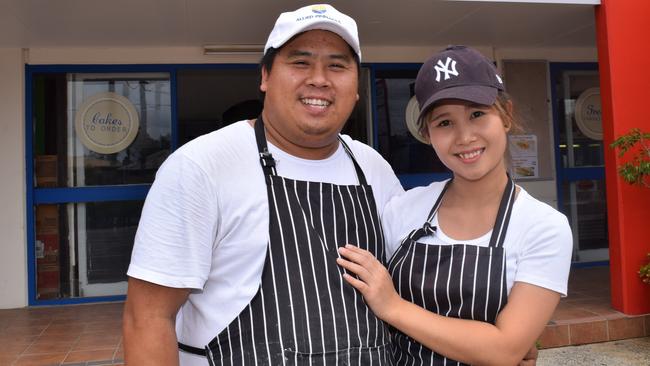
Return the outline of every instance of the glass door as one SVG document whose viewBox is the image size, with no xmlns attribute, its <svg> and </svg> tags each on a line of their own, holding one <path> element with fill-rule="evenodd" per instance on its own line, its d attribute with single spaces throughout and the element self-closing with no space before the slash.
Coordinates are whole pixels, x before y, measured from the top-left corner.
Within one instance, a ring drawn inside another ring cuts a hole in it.
<svg viewBox="0 0 650 366">
<path fill-rule="evenodd" d="M 573 261 L 579 263 L 605 261 L 609 259 L 608 242 L 607 214 L 604 173 L 604 149 L 600 108 L 599 76 L 596 64 L 551 64 L 551 71 L 554 101 L 557 182 L 559 207 L 568 218 L 574 235 L 574 246 Z"/>
<path fill-rule="evenodd" d="M 30 283 L 30 303 L 83 302 L 84 299 L 126 295 L 126 270 L 130 261 L 131 250 L 144 199 L 158 168 L 172 150 L 172 126 L 171 85 L 169 72 L 105 71 L 96 72 L 52 71 L 28 68 L 31 108 L 27 117 L 31 123 L 28 159 L 32 167 L 27 173 L 31 182 L 28 195 L 28 207 L 32 207 L 33 232 L 30 232 L 30 270 L 34 275 Z"/>
</svg>

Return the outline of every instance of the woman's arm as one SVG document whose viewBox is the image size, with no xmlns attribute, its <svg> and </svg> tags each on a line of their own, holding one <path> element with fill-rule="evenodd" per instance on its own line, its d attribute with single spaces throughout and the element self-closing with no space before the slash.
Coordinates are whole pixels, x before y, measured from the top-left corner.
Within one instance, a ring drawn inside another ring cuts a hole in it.
<svg viewBox="0 0 650 366">
<path fill-rule="evenodd" d="M 385 267 L 368 252 L 353 246 L 347 246 L 339 251 L 346 259 L 338 259 L 339 265 L 356 274 L 358 278 L 345 274 L 345 278 L 354 287 L 360 291 L 375 314 L 382 319 L 427 347 L 449 358 L 475 365 L 515 365 L 521 361 L 546 325 L 559 301 L 560 295 L 556 292 L 523 282 L 515 282 L 505 307 L 499 314 L 495 325 L 484 322 L 440 316 L 401 298 L 395 290 L 389 274 Z"/>
</svg>

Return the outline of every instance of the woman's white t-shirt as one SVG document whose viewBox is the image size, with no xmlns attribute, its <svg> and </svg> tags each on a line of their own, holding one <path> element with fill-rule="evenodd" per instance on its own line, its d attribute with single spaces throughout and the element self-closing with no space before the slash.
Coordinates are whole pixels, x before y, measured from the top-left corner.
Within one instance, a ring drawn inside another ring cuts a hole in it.
<svg viewBox="0 0 650 366">
<path fill-rule="evenodd" d="M 569 271 L 573 245 L 571 229 L 565 216 L 550 206 L 530 196 L 521 186 L 513 207 L 504 243 L 506 258 L 506 279 L 509 294 L 514 282 L 524 282 L 555 291 L 566 297 Z M 386 237 L 387 257 L 390 258 L 400 245 L 402 240 L 414 229 L 422 227 L 446 182 L 433 182 L 428 186 L 411 189 L 404 194 L 393 198 L 385 208 L 382 221 Z M 491 235 L 491 231 L 477 238 L 470 240 L 456 240 L 446 235 L 443 228 L 438 227 L 436 233 L 432 236 L 422 237 L 418 242 L 440 245 L 463 244 L 482 246 L 488 246 Z M 438 226 L 437 214 L 432 224 Z"/>
</svg>

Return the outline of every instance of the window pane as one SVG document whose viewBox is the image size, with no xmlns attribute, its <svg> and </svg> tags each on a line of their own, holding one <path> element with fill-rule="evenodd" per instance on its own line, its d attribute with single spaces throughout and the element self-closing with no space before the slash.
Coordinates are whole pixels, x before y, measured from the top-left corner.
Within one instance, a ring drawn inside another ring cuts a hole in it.
<svg viewBox="0 0 650 366">
<path fill-rule="evenodd" d="M 126 272 L 130 259 L 135 234 L 142 209 L 143 201 L 115 201 L 103 202 L 36 206 L 36 233 L 35 250 L 37 262 L 37 273 L 36 290 L 38 299 L 45 299 L 121 295 L 126 293 Z"/>
<path fill-rule="evenodd" d="M 256 118 L 261 112 L 263 105 L 259 93 L 260 73 L 257 68 L 248 68 L 244 69 L 191 69 L 179 70 L 177 74 L 178 96 L 179 146 L 201 135 L 212 132 L 220 128 L 241 120 Z"/>
<path fill-rule="evenodd" d="M 376 97 L 379 147 L 380 152 L 389 162 L 397 174 L 432 173 L 442 173 L 447 172 L 446 167 L 441 163 L 432 147 L 424 144 L 415 139 L 408 130 L 405 120 L 407 106 L 410 100 L 414 95 L 414 86 L 417 70 L 399 70 L 389 71 L 381 70 L 376 72 L 375 84 L 377 93 Z"/>
<path fill-rule="evenodd" d="M 68 291 L 69 284 L 65 283 L 63 279 L 66 275 L 64 269 L 67 265 L 67 257 L 68 249 L 66 246 L 67 229 L 63 220 L 61 220 L 61 213 L 62 207 L 58 205 L 40 205 L 36 207 L 35 214 L 36 221 L 35 230 L 35 253 L 37 270 L 36 287 L 37 299 L 49 299 L 62 297 L 62 294 Z"/>
<path fill-rule="evenodd" d="M 575 111 L 576 101 L 582 93 L 591 88 L 598 87 L 599 81 L 597 72 L 574 71 L 568 71 L 562 74 L 562 78 L 556 81 L 556 88 L 559 98 L 559 148 L 562 159 L 562 163 L 565 168 L 577 167 L 600 166 L 604 166 L 604 145 L 602 139 L 593 139 L 583 133 L 583 132 L 576 122 Z"/>
<path fill-rule="evenodd" d="M 567 213 L 567 217 L 574 233 L 577 233 L 574 237 L 574 246 L 577 250 L 577 256 L 589 254 L 584 252 L 587 251 L 608 248 L 608 238 L 607 209 L 605 193 L 605 180 L 579 180 L 571 182 L 564 182 L 562 185 L 562 211 Z M 586 261 L 588 257 L 583 258 L 577 257 L 573 261 Z"/>
<path fill-rule="evenodd" d="M 35 187 L 76 187 L 102 185 L 115 185 L 151 183 L 156 170 L 169 154 L 171 147 L 171 104 L 169 74 L 163 73 L 107 73 L 103 74 L 55 73 L 34 75 L 33 96 Z"/>
<path fill-rule="evenodd" d="M 209 133 L 238 121 L 257 118 L 261 113 L 263 106 L 263 97 L 259 92 L 260 72 L 258 68 L 242 67 L 244 68 L 190 69 L 182 69 L 177 72 L 178 118 L 179 146 L 199 136 Z M 359 99 L 353 111 L 342 132 L 362 142 L 369 143 L 369 125 L 369 69 L 361 67 L 359 81 Z"/>
</svg>

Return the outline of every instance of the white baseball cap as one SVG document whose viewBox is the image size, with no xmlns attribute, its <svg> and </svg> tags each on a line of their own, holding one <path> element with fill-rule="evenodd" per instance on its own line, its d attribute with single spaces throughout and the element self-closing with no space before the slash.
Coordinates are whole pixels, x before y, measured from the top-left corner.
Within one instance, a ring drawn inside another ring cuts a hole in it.
<svg viewBox="0 0 650 366">
<path fill-rule="evenodd" d="M 284 12 L 277 19 L 264 48 L 265 55 L 269 48 L 279 48 L 297 34 L 310 30 L 320 29 L 330 31 L 338 35 L 349 44 L 361 61 L 361 53 L 358 35 L 357 25 L 354 19 L 338 11 L 330 5 L 326 4 L 317 4 L 303 7 L 292 12 Z"/>
</svg>

